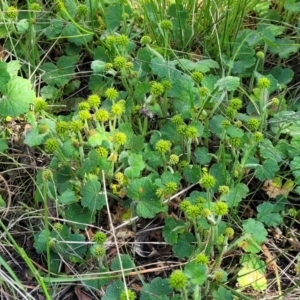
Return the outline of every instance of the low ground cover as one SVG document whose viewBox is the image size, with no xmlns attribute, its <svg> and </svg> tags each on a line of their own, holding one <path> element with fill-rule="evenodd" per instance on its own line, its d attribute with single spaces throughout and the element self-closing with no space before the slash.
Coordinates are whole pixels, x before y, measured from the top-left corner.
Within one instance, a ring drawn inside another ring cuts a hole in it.
<svg viewBox="0 0 300 300">
<path fill-rule="evenodd" d="M 300 178 L 299 115 L 299 3 L 295 1 L 188 1 L 118 1 L 90 0 L 82 1 L 2 1 L 0 16 L 0 119 L 0 196 L 2 211 L 0 245 L 1 296 L 5 299 L 144 299 L 299 299 L 299 257 L 300 243 L 298 239 Z"/>
</svg>

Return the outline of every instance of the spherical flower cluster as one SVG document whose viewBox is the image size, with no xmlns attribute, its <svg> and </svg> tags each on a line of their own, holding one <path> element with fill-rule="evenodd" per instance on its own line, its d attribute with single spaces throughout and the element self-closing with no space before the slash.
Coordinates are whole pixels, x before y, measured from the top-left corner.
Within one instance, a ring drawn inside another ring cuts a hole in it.
<svg viewBox="0 0 300 300">
<path fill-rule="evenodd" d="M 202 253 L 201 253 L 197 255 L 195 259 L 195 262 L 200 264 L 207 265 L 209 261 L 209 257 Z"/>
<path fill-rule="evenodd" d="M 231 119 L 235 118 L 238 112 L 237 111 L 237 110 L 229 106 L 225 111 L 225 115 L 229 118 Z"/>
<path fill-rule="evenodd" d="M 262 133 L 257 131 L 258 132 L 253 133 L 253 137 L 254 141 L 259 143 L 260 142 L 263 140 L 263 134 Z"/>
<path fill-rule="evenodd" d="M 115 134 L 115 142 L 120 145 L 124 145 L 126 143 L 127 139 L 127 138 L 126 134 L 122 133 L 123 132 L 119 132 Z"/>
<path fill-rule="evenodd" d="M 82 146 L 82 144 L 79 140 L 75 139 L 72 140 L 72 145 L 76 148 L 80 148 L 78 147 Z"/>
<path fill-rule="evenodd" d="M 222 281 L 226 280 L 226 274 L 223 270 L 219 269 L 221 270 L 216 270 L 214 274 L 214 277 L 215 281 L 220 282 L 224 282 Z"/>
<path fill-rule="evenodd" d="M 272 106 L 278 106 L 280 103 L 279 99 L 275 97 L 271 100 Z"/>
<path fill-rule="evenodd" d="M 79 17 L 82 17 L 87 15 L 88 11 L 87 7 L 85 5 L 81 4 L 79 5 L 78 6 L 76 12 Z"/>
<path fill-rule="evenodd" d="M 43 169 L 42 176 L 43 180 L 45 181 L 49 181 L 53 179 L 53 174 L 51 170 L 47 169 L 45 169 L 44 171 Z"/>
<path fill-rule="evenodd" d="M 260 124 L 259 120 L 256 119 L 256 118 L 252 118 L 248 120 L 247 123 L 247 127 L 248 127 L 250 131 L 254 132 L 255 131 L 259 128 Z"/>
<path fill-rule="evenodd" d="M 176 192 L 177 190 L 177 186 L 176 182 L 167 182 L 165 185 L 165 190 L 167 194 L 172 194 Z"/>
<path fill-rule="evenodd" d="M 7 7 L 6 14 L 7 17 L 12 20 L 16 19 L 18 15 L 18 11 L 16 7 L 12 6 L 8 6 L 10 7 Z"/>
<path fill-rule="evenodd" d="M 91 115 L 89 111 L 87 110 L 82 110 L 78 112 L 78 115 L 79 119 L 83 121 L 91 119 Z"/>
<path fill-rule="evenodd" d="M 179 162 L 179 158 L 178 155 L 172 154 L 170 156 L 169 162 L 171 165 L 175 165 Z"/>
<path fill-rule="evenodd" d="M 226 215 L 228 212 L 228 207 L 227 203 L 220 201 L 218 202 L 216 202 L 214 206 L 214 211 L 216 215 L 221 216 Z"/>
<path fill-rule="evenodd" d="M 68 133 L 69 125 L 67 122 L 63 121 L 58 121 L 55 126 L 55 129 L 57 133 L 59 136 L 63 136 L 67 134 Z"/>
<path fill-rule="evenodd" d="M 125 290 L 121 292 L 120 297 L 119 299 L 122 300 L 134 300 L 136 299 L 136 295 L 134 291 L 130 290 L 127 290 L 127 295 L 126 292 Z"/>
<path fill-rule="evenodd" d="M 181 115 L 176 115 L 172 117 L 171 122 L 177 126 L 182 125 L 184 124 L 183 117 L 182 119 Z"/>
<path fill-rule="evenodd" d="M 156 190 L 156 195 L 160 198 L 164 197 L 166 193 L 165 189 L 164 188 L 160 188 Z"/>
<path fill-rule="evenodd" d="M 115 44 L 116 44 L 116 37 L 114 35 L 110 35 L 106 37 L 106 41 L 105 39 L 107 45 L 111 46 Z"/>
<path fill-rule="evenodd" d="M 113 69 L 113 64 L 111 63 L 105 63 L 104 68 L 105 71 L 109 71 L 109 70 Z"/>
<path fill-rule="evenodd" d="M 80 102 L 78 105 L 78 109 L 79 111 L 84 110 L 90 110 L 90 104 L 86 101 L 82 101 L 84 102 Z"/>
<path fill-rule="evenodd" d="M 210 217 L 211 216 L 211 212 L 208 208 L 204 208 L 206 209 L 201 210 L 200 215 L 205 218 Z"/>
<path fill-rule="evenodd" d="M 209 189 L 214 187 L 216 183 L 216 182 L 215 178 L 211 175 L 205 172 L 204 173 L 201 178 L 199 182 L 199 183 L 202 188 Z"/>
<path fill-rule="evenodd" d="M 77 133 L 75 132 L 79 132 L 83 129 L 83 125 L 81 120 L 74 120 L 69 123 L 69 127 L 71 131 Z"/>
<path fill-rule="evenodd" d="M 189 162 L 185 160 L 181 160 L 178 165 L 181 170 L 182 170 L 187 166 L 189 165 Z"/>
<path fill-rule="evenodd" d="M 108 154 L 108 150 L 105 148 L 101 146 L 97 148 L 96 147 L 96 151 L 99 156 L 100 157 L 107 158 Z"/>
<path fill-rule="evenodd" d="M 31 3 L 30 6 L 30 10 L 33 11 L 41 11 L 41 7 L 40 4 L 39 4 L 35 2 L 36 3 Z"/>
<path fill-rule="evenodd" d="M 234 109 L 237 110 L 241 109 L 242 105 L 242 103 L 241 99 L 237 98 L 235 98 L 231 100 L 230 99 L 229 106 L 230 107 Z"/>
<path fill-rule="evenodd" d="M 103 232 L 99 231 L 95 233 L 93 237 L 93 240 L 98 244 L 103 244 L 106 240 L 106 236 Z"/>
<path fill-rule="evenodd" d="M 59 142 L 55 139 L 54 138 L 50 138 L 46 140 L 45 145 L 45 150 L 50 153 L 54 153 L 57 149 L 58 151 L 59 146 Z"/>
<path fill-rule="evenodd" d="M 298 213 L 299 213 L 298 210 L 297 210 L 294 208 L 290 208 L 288 211 L 289 216 L 291 216 L 293 218 L 297 217 Z"/>
<path fill-rule="evenodd" d="M 105 254 L 105 247 L 104 249 L 103 245 L 99 245 L 97 244 L 98 245 L 93 245 L 90 249 L 92 255 L 96 258 L 100 258 L 104 256 Z"/>
<path fill-rule="evenodd" d="M 199 215 L 200 217 L 201 212 L 201 208 L 199 206 L 195 205 L 191 205 L 193 204 L 190 205 L 186 208 L 185 213 L 188 218 L 192 220 L 196 219 Z"/>
<path fill-rule="evenodd" d="M 109 119 L 109 112 L 104 109 L 98 109 L 100 110 L 96 111 L 95 116 L 96 120 L 103 123 L 104 122 L 108 121 Z"/>
<path fill-rule="evenodd" d="M 112 115 L 114 116 L 118 116 L 122 114 L 124 112 L 125 108 L 123 105 L 118 102 L 118 103 L 112 105 L 111 110 Z"/>
<path fill-rule="evenodd" d="M 233 237 L 234 236 L 234 232 L 233 228 L 229 227 L 227 227 L 224 232 L 224 235 L 228 237 Z"/>
<path fill-rule="evenodd" d="M 170 276 L 169 281 L 171 287 L 176 290 L 180 290 L 184 288 L 185 287 L 187 283 L 187 279 L 183 272 L 180 270 L 176 270 L 172 272 Z"/>
<path fill-rule="evenodd" d="M 198 129 L 196 127 L 192 126 L 187 126 L 185 134 L 186 136 L 187 137 L 191 139 L 193 139 L 197 138 L 198 134 Z"/>
<path fill-rule="evenodd" d="M 57 223 L 54 223 L 53 227 L 55 231 L 60 232 L 61 232 L 61 231 L 63 228 L 63 224 L 59 223 L 60 222 L 55 222 Z"/>
<path fill-rule="evenodd" d="M 226 119 L 222 121 L 221 124 L 221 125 L 223 129 L 227 129 L 231 124 L 229 120 Z"/>
<path fill-rule="evenodd" d="M 171 89 L 172 87 L 172 83 L 168 80 L 164 80 L 160 83 L 163 85 L 165 91 L 167 91 Z"/>
<path fill-rule="evenodd" d="M 163 94 L 164 92 L 164 88 L 162 84 L 157 82 L 154 82 L 151 87 L 151 94 L 156 95 L 154 96 L 159 96 Z"/>
<path fill-rule="evenodd" d="M 197 197 L 195 201 L 196 205 L 201 206 L 207 202 L 207 200 L 203 197 L 199 196 L 201 197 Z"/>
<path fill-rule="evenodd" d="M 40 134 L 46 134 L 44 133 L 48 132 L 49 128 L 48 125 L 44 124 L 42 126 L 41 124 L 38 128 L 39 135 Z"/>
<path fill-rule="evenodd" d="M 163 20 L 161 23 L 161 28 L 164 30 L 168 31 L 172 30 L 173 26 L 172 22 L 169 20 Z"/>
<path fill-rule="evenodd" d="M 146 45 L 151 43 L 152 41 L 150 36 L 143 36 L 140 41 L 142 43 L 140 44 Z"/>
<path fill-rule="evenodd" d="M 204 76 L 201 72 L 197 71 L 193 71 L 195 72 L 192 72 L 191 76 L 194 81 L 199 84 L 202 80 L 203 80 Z"/>
<path fill-rule="evenodd" d="M 118 183 L 118 184 L 123 185 L 125 181 L 125 175 L 121 172 L 117 172 L 114 177 L 115 177 L 115 178 Z"/>
<path fill-rule="evenodd" d="M 233 137 L 235 138 L 230 138 L 229 141 L 230 145 L 235 148 L 236 148 L 240 147 L 241 141 L 241 139 L 237 137 Z"/>
<path fill-rule="evenodd" d="M 45 100 L 40 97 L 38 97 L 35 99 L 34 106 L 34 110 L 37 112 L 44 111 L 46 110 L 48 106 Z"/>
<path fill-rule="evenodd" d="M 265 57 L 265 56 L 264 52 L 260 51 L 259 50 L 256 54 L 256 57 L 260 59 L 264 59 Z"/>
<path fill-rule="evenodd" d="M 126 62 L 125 67 L 126 70 L 132 70 L 133 68 L 133 64 L 130 60 L 129 62 Z"/>
<path fill-rule="evenodd" d="M 155 151 L 156 150 L 162 154 L 164 154 L 170 151 L 172 144 L 170 141 L 166 140 L 160 140 L 156 143 L 155 147 Z"/>
<path fill-rule="evenodd" d="M 219 185 L 218 192 L 221 193 L 223 195 L 228 195 L 230 191 L 229 187 L 225 185 L 221 185 L 220 187 Z"/>
<path fill-rule="evenodd" d="M 209 95 L 209 89 L 206 87 L 201 87 L 198 89 L 198 93 L 200 97 L 205 97 Z"/>
<path fill-rule="evenodd" d="M 271 83 L 270 84 L 270 80 L 266 77 L 262 77 L 258 79 L 257 84 L 258 88 L 263 89 L 267 89 L 269 88 Z"/>
<path fill-rule="evenodd" d="M 180 209 L 184 212 L 186 212 L 186 210 L 187 210 L 190 205 L 191 207 L 191 203 L 187 200 L 183 200 L 179 205 Z"/>
<path fill-rule="evenodd" d="M 180 135 L 184 135 L 185 137 L 188 126 L 185 124 L 182 125 L 180 125 L 177 127 L 177 131 Z"/>
<path fill-rule="evenodd" d="M 126 64 L 126 58 L 121 56 L 117 56 L 119 57 L 114 58 L 113 65 L 115 69 L 120 69 L 118 70 L 125 68 Z"/>
<path fill-rule="evenodd" d="M 233 124 L 238 128 L 241 128 L 243 125 L 242 121 L 238 120 Z"/>
<path fill-rule="evenodd" d="M 116 44 L 120 46 L 127 47 L 129 43 L 129 40 L 128 36 L 121 34 L 123 35 L 118 35 L 116 38 Z"/>
<path fill-rule="evenodd" d="M 94 108 L 98 108 L 99 104 L 100 106 L 101 101 L 100 97 L 97 95 L 93 94 L 89 96 L 87 100 L 87 101 L 90 106 L 90 107 Z"/>
<path fill-rule="evenodd" d="M 115 88 L 111 87 L 112 88 L 108 88 L 105 92 L 105 96 L 108 97 L 106 98 L 112 101 L 116 99 L 118 96 L 118 92 Z"/>
</svg>

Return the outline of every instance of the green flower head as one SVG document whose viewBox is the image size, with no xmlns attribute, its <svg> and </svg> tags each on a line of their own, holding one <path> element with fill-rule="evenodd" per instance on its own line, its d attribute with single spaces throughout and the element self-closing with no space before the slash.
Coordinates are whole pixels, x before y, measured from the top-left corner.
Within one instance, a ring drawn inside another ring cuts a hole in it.
<svg viewBox="0 0 300 300">
<path fill-rule="evenodd" d="M 116 99 L 118 96 L 118 92 L 115 88 L 111 87 L 112 88 L 108 88 L 105 92 L 105 96 L 108 97 L 106 98 L 112 101 Z"/>
<path fill-rule="evenodd" d="M 78 17 L 83 17 L 87 15 L 88 11 L 87 7 L 86 6 L 86 5 L 81 4 L 79 5 L 78 5 L 76 13 L 77 13 Z"/>
<path fill-rule="evenodd" d="M 128 36 L 121 34 L 123 35 L 118 35 L 116 38 L 116 44 L 123 47 L 127 47 L 129 43 L 129 39 Z"/>
<path fill-rule="evenodd" d="M 227 129 L 231 124 L 229 120 L 227 119 L 226 119 L 222 121 L 221 125 L 223 129 Z"/>
<path fill-rule="evenodd" d="M 228 118 L 233 119 L 235 118 L 238 113 L 237 110 L 229 106 L 225 111 L 225 114 Z"/>
<path fill-rule="evenodd" d="M 259 119 L 258 121 L 256 118 L 252 118 L 248 120 L 247 123 L 247 127 L 248 127 L 250 131 L 254 132 L 254 131 L 258 130 L 258 129 L 260 125 Z"/>
<path fill-rule="evenodd" d="M 58 139 L 50 138 L 46 140 L 45 145 L 45 150 L 50 153 L 54 153 L 57 149 L 58 151 L 59 146 L 59 142 L 56 140 Z"/>
<path fill-rule="evenodd" d="M 93 94 L 89 96 L 87 100 L 87 102 L 90 106 L 90 107 L 94 108 L 98 108 L 99 104 L 100 106 L 101 101 L 100 97 L 97 95 Z"/>
<path fill-rule="evenodd" d="M 185 134 L 185 136 L 191 139 L 193 139 L 197 138 L 198 134 L 198 129 L 196 127 L 192 126 L 187 126 Z"/>
<path fill-rule="evenodd" d="M 104 122 L 108 121 L 109 119 L 109 112 L 104 109 L 98 109 L 100 110 L 96 111 L 95 116 L 96 120 L 103 123 Z"/>
<path fill-rule="evenodd" d="M 197 205 L 191 205 L 193 204 L 189 205 L 185 211 L 186 216 L 190 219 L 193 220 L 194 220 L 199 216 L 201 215 L 201 208 Z"/>
<path fill-rule="evenodd" d="M 191 203 L 187 200 L 183 200 L 179 205 L 180 209 L 184 212 L 188 211 L 187 210 L 191 205 Z"/>
<path fill-rule="evenodd" d="M 278 106 L 280 104 L 280 100 L 278 98 L 274 97 L 274 99 L 273 97 L 271 101 L 272 105 L 273 106 Z"/>
<path fill-rule="evenodd" d="M 260 59 L 264 59 L 265 57 L 265 56 L 264 52 L 260 51 L 259 50 L 256 54 L 256 57 Z"/>
<path fill-rule="evenodd" d="M 7 18 L 11 19 L 12 20 L 16 19 L 18 15 L 18 10 L 17 8 L 13 6 L 9 6 L 8 8 L 7 6 L 6 14 Z"/>
<path fill-rule="evenodd" d="M 111 63 L 105 63 L 104 68 L 105 71 L 108 71 L 113 69 L 113 64 Z"/>
<path fill-rule="evenodd" d="M 232 137 L 234 138 L 230 138 L 229 141 L 230 145 L 235 148 L 236 148 L 240 147 L 241 141 L 241 139 L 237 137 Z"/>
<path fill-rule="evenodd" d="M 167 194 L 173 194 L 177 191 L 177 187 L 178 188 L 176 183 L 174 182 L 167 182 L 165 185 L 165 190 Z"/>
<path fill-rule="evenodd" d="M 221 216 L 226 215 L 228 212 L 228 207 L 227 203 L 220 201 L 218 202 L 216 202 L 214 206 L 214 211 L 216 215 Z"/>
<path fill-rule="evenodd" d="M 209 261 L 209 257 L 204 254 L 205 253 L 201 253 L 197 255 L 195 259 L 195 262 L 200 264 L 207 265 Z"/>
<path fill-rule="evenodd" d="M 168 31 L 172 30 L 173 26 L 172 22 L 169 20 L 163 20 L 161 23 L 161 28 L 166 31 Z"/>
<path fill-rule="evenodd" d="M 198 71 L 193 71 L 195 72 L 192 72 L 191 76 L 194 81 L 199 84 L 203 79 L 204 77 L 203 73 L 202 73 Z"/>
<path fill-rule="evenodd" d="M 200 186 L 203 188 L 208 189 L 213 188 L 215 186 L 216 182 L 215 178 L 206 171 L 208 170 L 203 170 L 203 174 L 199 182 Z"/>
<path fill-rule="evenodd" d="M 95 233 L 93 237 L 93 240 L 98 244 L 103 244 L 106 240 L 106 236 L 103 232 L 99 231 Z"/>
<path fill-rule="evenodd" d="M 159 96 L 163 94 L 164 92 L 164 87 L 161 83 L 155 82 L 154 82 L 151 87 L 151 94 L 153 94 L 155 96 Z"/>
<path fill-rule="evenodd" d="M 42 176 L 43 180 L 45 181 L 49 181 L 53 179 L 53 174 L 51 170 L 47 169 L 45 169 L 44 171 L 43 169 Z"/>
<path fill-rule="evenodd" d="M 183 272 L 180 270 L 176 270 L 172 272 L 170 276 L 169 281 L 171 287 L 176 290 L 180 290 L 184 288 L 185 287 L 187 283 L 187 279 Z"/>
<path fill-rule="evenodd" d="M 59 136 L 63 136 L 67 134 L 70 126 L 69 123 L 68 123 L 64 121 L 57 121 L 57 123 L 55 125 L 55 129 L 57 133 Z"/>
<path fill-rule="evenodd" d="M 102 258 L 105 254 L 105 249 L 103 245 L 95 244 L 97 245 L 93 245 L 90 249 L 91 254 L 96 258 Z"/>
<path fill-rule="evenodd" d="M 182 125 L 184 124 L 183 117 L 182 119 L 181 115 L 176 115 L 172 117 L 171 122 L 177 126 Z"/>
<path fill-rule="evenodd" d="M 200 97 L 205 97 L 209 95 L 209 89 L 206 87 L 201 87 L 198 89 L 198 93 Z"/>
<path fill-rule="evenodd" d="M 54 223 L 53 227 L 55 231 L 60 232 L 61 232 L 63 228 L 63 224 L 58 222 L 57 222 L 55 223 Z"/>
<path fill-rule="evenodd" d="M 225 185 L 220 185 L 222 186 L 219 186 L 218 192 L 222 194 L 223 195 L 228 195 L 230 191 L 229 187 Z"/>
<path fill-rule="evenodd" d="M 230 227 L 227 227 L 225 230 L 224 235 L 228 237 L 233 237 L 234 235 L 234 229 Z"/>
<path fill-rule="evenodd" d="M 234 108 L 232 109 L 238 110 L 242 108 L 242 103 L 241 99 L 237 98 L 233 98 L 235 99 L 230 100 L 229 105 L 229 107 Z"/>
<path fill-rule="evenodd" d="M 78 115 L 79 119 L 83 121 L 91 119 L 91 115 L 89 111 L 87 110 L 80 110 L 78 113 Z"/>
<path fill-rule="evenodd" d="M 35 99 L 34 106 L 34 110 L 37 112 L 45 111 L 46 110 L 48 106 L 45 100 L 40 97 L 38 97 Z"/>
<path fill-rule="evenodd" d="M 258 88 L 263 89 L 267 89 L 269 88 L 271 84 L 269 79 L 266 77 L 262 77 L 258 79 L 257 84 Z"/>
<path fill-rule="evenodd" d="M 260 143 L 263 139 L 263 134 L 262 133 L 257 131 L 258 132 L 253 133 L 253 137 L 254 141 Z"/>
<path fill-rule="evenodd" d="M 90 104 L 86 101 L 82 101 L 84 102 L 80 102 L 78 105 L 78 109 L 79 111 L 84 110 L 90 110 Z"/>
<path fill-rule="evenodd" d="M 171 89 L 172 87 L 172 83 L 168 80 L 164 80 L 160 83 L 163 85 L 165 91 L 167 91 Z"/>
<path fill-rule="evenodd" d="M 115 134 L 115 142 L 120 145 L 124 145 L 126 143 L 127 139 L 127 137 L 125 133 L 119 132 Z"/>
<path fill-rule="evenodd" d="M 119 70 L 125 68 L 126 66 L 126 58 L 121 56 L 119 56 L 115 58 L 113 62 L 113 64 L 114 68 Z"/>
<path fill-rule="evenodd" d="M 166 140 L 160 140 L 156 143 L 155 147 L 155 151 L 156 149 L 159 153 L 164 154 L 165 154 L 170 151 L 172 144 L 170 141 Z"/>
<path fill-rule="evenodd" d="M 134 300 L 136 299 L 136 295 L 134 291 L 128 289 L 127 291 L 127 295 L 125 290 L 121 292 L 120 297 L 119 299 L 122 300 Z"/>
<path fill-rule="evenodd" d="M 69 123 L 69 127 L 71 131 L 77 133 L 75 132 L 79 132 L 83 129 L 83 125 L 81 120 L 74 120 Z"/>
<path fill-rule="evenodd" d="M 30 6 L 30 10 L 36 12 L 37 11 L 41 11 L 41 7 L 40 4 L 39 4 L 35 2 L 36 3 L 31 3 Z"/>
<path fill-rule="evenodd" d="M 116 44 L 116 37 L 114 35 L 110 35 L 106 37 L 106 41 L 105 39 L 107 45 L 111 46 L 115 44 Z"/>
<path fill-rule="evenodd" d="M 113 116 L 118 116 L 122 114 L 123 112 L 124 114 L 125 109 L 124 105 L 123 105 L 118 102 L 118 103 L 113 104 L 111 108 L 111 112 Z"/>
<path fill-rule="evenodd" d="M 170 155 L 169 164 L 171 165 L 175 165 L 179 162 L 179 158 L 178 155 L 172 154 Z"/>
<path fill-rule="evenodd" d="M 149 36 L 143 36 L 140 41 L 142 45 L 146 45 L 151 43 L 152 41 L 151 37 Z"/>
<path fill-rule="evenodd" d="M 96 151 L 99 156 L 100 157 L 107 158 L 108 156 L 108 150 L 105 148 L 101 146 L 97 148 L 96 147 Z"/>
</svg>

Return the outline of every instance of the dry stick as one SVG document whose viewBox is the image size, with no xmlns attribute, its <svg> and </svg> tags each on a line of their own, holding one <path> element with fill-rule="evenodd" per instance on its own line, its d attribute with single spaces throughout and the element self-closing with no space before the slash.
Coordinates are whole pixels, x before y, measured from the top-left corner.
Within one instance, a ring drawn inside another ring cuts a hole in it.
<svg viewBox="0 0 300 300">
<path fill-rule="evenodd" d="M 7 190 L 8 195 L 8 199 L 7 208 L 6 208 L 4 213 L 3 213 L 2 217 L 5 218 L 8 212 L 11 205 L 12 200 L 11 191 L 10 192 L 9 186 L 7 182 L 1 174 L 0 177 L 0 181 L 2 180 L 4 183 Z"/>
<path fill-rule="evenodd" d="M 125 291 L 127 300 L 129 300 L 128 290 L 127 288 L 125 275 L 123 267 L 119 249 L 117 245 L 118 242 L 117 239 L 114 228 L 113 223 L 111 216 L 108 200 L 106 188 L 105 177 L 104 171 L 102 170 L 103 188 L 105 198 L 109 220 L 111 231 L 112 234 L 116 245 L 116 249 L 121 269 L 122 278 L 124 283 Z"/>
</svg>

